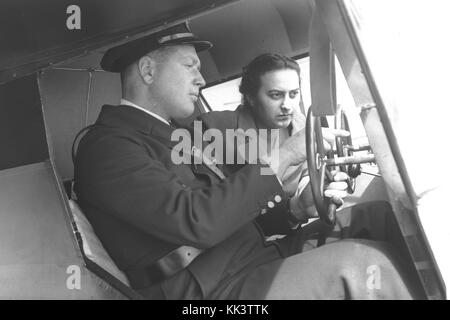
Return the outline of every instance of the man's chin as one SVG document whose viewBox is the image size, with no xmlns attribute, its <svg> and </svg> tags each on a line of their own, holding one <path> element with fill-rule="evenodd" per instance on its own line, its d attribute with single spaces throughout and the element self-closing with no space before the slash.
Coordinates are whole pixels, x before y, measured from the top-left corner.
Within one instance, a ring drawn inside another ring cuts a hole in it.
<svg viewBox="0 0 450 320">
<path fill-rule="evenodd" d="M 286 128 L 290 125 L 291 121 L 290 120 L 288 121 L 277 121 L 275 125 L 276 128 L 278 129 L 282 129 Z"/>
<path fill-rule="evenodd" d="M 184 119 L 188 118 L 193 115 L 195 110 L 195 106 L 193 104 L 191 108 L 186 108 L 178 111 L 176 118 L 181 120 Z"/>
</svg>

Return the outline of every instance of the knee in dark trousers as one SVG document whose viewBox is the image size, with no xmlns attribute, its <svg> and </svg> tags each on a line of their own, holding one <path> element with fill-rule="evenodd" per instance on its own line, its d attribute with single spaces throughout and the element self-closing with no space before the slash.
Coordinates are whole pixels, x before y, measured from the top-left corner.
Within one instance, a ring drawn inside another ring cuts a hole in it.
<svg viewBox="0 0 450 320">
<path fill-rule="evenodd" d="M 301 253 L 260 266 L 247 275 L 237 291 L 236 296 L 240 299 L 303 299 L 309 300 L 316 299 L 413 299 L 419 297 L 416 286 L 398 261 L 396 252 L 389 244 L 367 240 L 360 240 L 348 239 L 330 243 L 318 248 Z"/>
<path fill-rule="evenodd" d="M 422 297 L 414 276 L 408 273 L 405 267 L 405 261 L 403 261 L 395 248 L 390 244 L 383 242 L 359 239 L 361 240 L 345 240 L 338 242 L 344 256 L 338 262 L 338 272 L 342 278 L 345 291 L 346 298 L 351 299 L 418 299 Z"/>
</svg>

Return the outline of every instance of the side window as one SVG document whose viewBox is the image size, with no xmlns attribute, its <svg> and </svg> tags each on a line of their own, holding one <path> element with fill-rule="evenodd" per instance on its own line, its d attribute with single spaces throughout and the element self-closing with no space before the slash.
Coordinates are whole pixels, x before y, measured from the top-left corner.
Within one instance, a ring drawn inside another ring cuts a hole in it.
<svg viewBox="0 0 450 320">
<path fill-rule="evenodd" d="M 338 61 L 336 59 L 336 76 L 337 98 L 337 103 L 343 107 L 347 115 L 354 143 L 359 144 L 363 144 L 367 143 L 366 133 L 354 103 L 354 101 Z M 201 90 L 203 95 L 210 108 L 214 111 L 233 110 L 241 103 L 241 96 L 239 88 L 241 77 Z M 306 110 L 308 110 L 311 104 L 310 83 L 309 56 L 297 60 L 301 71 L 301 87 L 303 102 Z"/>
<path fill-rule="evenodd" d="M 342 106 L 348 118 L 350 128 L 352 136 L 353 144 L 357 145 L 358 144 L 368 144 L 367 136 L 361 119 L 359 113 L 359 109 L 357 109 L 353 98 L 342 70 L 337 57 L 335 61 L 336 71 L 336 88 L 337 104 Z"/>
<path fill-rule="evenodd" d="M 211 87 L 202 90 L 202 94 L 212 111 L 235 110 L 237 106 L 241 103 L 241 95 L 239 91 L 239 86 L 241 81 L 241 77 L 221 83 Z M 309 58 L 307 57 L 297 60 L 301 69 L 302 86 L 301 90 L 305 106 L 310 106 L 311 102 L 309 84 Z"/>
<path fill-rule="evenodd" d="M 241 80 L 240 76 L 239 78 L 225 82 L 219 84 L 202 90 L 202 94 L 212 111 L 223 111 L 227 110 L 234 111 L 241 102 L 241 95 L 239 91 L 239 87 Z"/>
<path fill-rule="evenodd" d="M 353 143 L 356 144 L 367 144 L 367 138 L 364 127 L 361 120 L 357 109 L 356 109 L 354 101 L 344 76 L 343 72 L 337 59 L 335 60 L 336 71 L 336 88 L 337 104 L 343 107 L 348 118 L 349 124 L 351 130 Z M 305 109 L 308 110 L 311 105 L 310 76 L 309 61 L 309 57 L 308 57 L 297 60 L 301 70 L 301 82 L 302 88 L 301 88 Z M 331 116 L 329 120 L 330 125 L 334 122 Z"/>
</svg>

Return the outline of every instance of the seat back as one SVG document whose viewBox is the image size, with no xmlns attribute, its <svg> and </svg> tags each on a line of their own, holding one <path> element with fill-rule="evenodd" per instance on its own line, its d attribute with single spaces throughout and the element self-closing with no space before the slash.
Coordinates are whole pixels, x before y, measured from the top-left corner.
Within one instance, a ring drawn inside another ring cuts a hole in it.
<svg viewBox="0 0 450 320">
<path fill-rule="evenodd" d="M 95 233 L 93 228 L 82 211 L 77 202 L 71 199 L 69 203 L 77 228 L 82 240 L 82 248 L 84 253 L 87 258 L 108 272 L 124 284 L 129 287 L 130 284 L 125 274 L 118 268 L 105 249 Z"/>
</svg>

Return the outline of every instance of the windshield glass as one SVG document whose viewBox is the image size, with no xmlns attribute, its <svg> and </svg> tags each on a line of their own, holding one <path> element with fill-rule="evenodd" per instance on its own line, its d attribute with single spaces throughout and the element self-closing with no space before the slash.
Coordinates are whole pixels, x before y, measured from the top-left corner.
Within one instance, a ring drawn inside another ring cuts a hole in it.
<svg viewBox="0 0 450 320">
<path fill-rule="evenodd" d="M 450 49 L 448 39 L 450 3 L 446 1 L 435 0 L 431 1 L 408 0 L 388 1 L 349 0 L 344 2 L 357 37 L 383 104 L 376 106 L 379 114 L 386 114 L 384 125 L 392 126 L 393 136 L 390 137 L 397 145 L 413 190 L 420 221 L 444 280 L 448 284 L 450 280 L 450 259 L 447 246 L 450 240 L 448 229 L 450 218 L 443 200 L 450 192 L 448 185 L 449 171 L 441 163 L 440 159 L 447 159 L 449 154 L 446 139 L 449 135 L 447 127 L 450 116 L 450 109 L 448 95 L 448 77 L 450 73 Z"/>
</svg>

